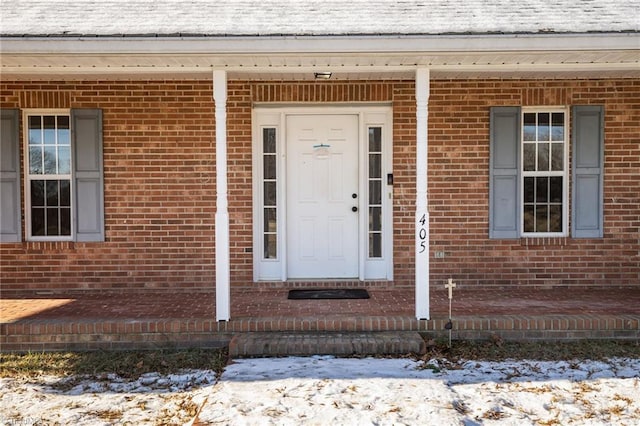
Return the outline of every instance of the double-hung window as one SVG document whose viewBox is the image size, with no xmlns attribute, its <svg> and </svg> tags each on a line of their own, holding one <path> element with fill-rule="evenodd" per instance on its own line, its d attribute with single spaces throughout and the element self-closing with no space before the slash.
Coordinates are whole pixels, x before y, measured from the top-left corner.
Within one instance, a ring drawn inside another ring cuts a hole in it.
<svg viewBox="0 0 640 426">
<path fill-rule="evenodd" d="M 603 237 L 604 219 L 603 175 L 604 165 L 604 107 L 597 105 L 587 105 L 568 108 L 543 107 L 539 108 L 503 107 L 492 107 L 490 113 L 490 155 L 489 238 L 551 237 L 598 238 Z"/>
<path fill-rule="evenodd" d="M 2 125 L 0 129 L 0 238 L 1 243 L 23 242 L 23 237 L 29 241 L 56 241 L 99 242 L 105 240 L 103 146 L 102 113 L 101 109 L 35 110 L 1 109 L 0 114 Z M 20 128 L 22 128 L 23 142 L 20 142 Z"/>
<path fill-rule="evenodd" d="M 25 202 L 26 208 L 25 221 L 28 238 L 34 240 L 60 240 L 72 238 L 72 190 L 70 116 L 68 112 L 25 113 L 26 134 L 25 165 Z"/>
<path fill-rule="evenodd" d="M 567 234 L 567 173 L 566 112 L 562 109 L 551 109 L 535 110 L 523 109 L 522 116 L 522 142 L 521 181 L 523 197 L 519 206 L 522 210 L 521 217 L 522 222 L 521 227 L 523 236 L 562 236 Z"/>
</svg>

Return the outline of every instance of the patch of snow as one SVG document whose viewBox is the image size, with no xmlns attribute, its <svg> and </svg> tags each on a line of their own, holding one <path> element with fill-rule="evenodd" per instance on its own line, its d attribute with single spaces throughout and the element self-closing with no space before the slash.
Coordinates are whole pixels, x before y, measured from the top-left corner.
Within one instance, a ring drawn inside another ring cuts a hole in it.
<svg viewBox="0 0 640 426">
<path fill-rule="evenodd" d="M 217 383 L 213 371 L 197 370 L 169 375 L 149 373 L 132 382 L 111 374 L 91 379 L 79 377 L 63 378 L 41 377 L 36 380 L 0 378 L 0 425 L 26 425 L 48 423 L 88 425 L 99 424 L 190 424 L 197 415 L 200 424 L 274 424 L 285 425 L 312 424 L 387 424 L 492 425 L 534 425 L 543 422 L 562 424 L 640 424 L 640 359 L 618 358 L 602 361 L 576 362 L 506 361 L 502 362 L 468 361 L 455 364 L 435 359 L 425 363 L 406 359 L 347 359 L 324 356 L 236 360 L 227 367 Z"/>
</svg>

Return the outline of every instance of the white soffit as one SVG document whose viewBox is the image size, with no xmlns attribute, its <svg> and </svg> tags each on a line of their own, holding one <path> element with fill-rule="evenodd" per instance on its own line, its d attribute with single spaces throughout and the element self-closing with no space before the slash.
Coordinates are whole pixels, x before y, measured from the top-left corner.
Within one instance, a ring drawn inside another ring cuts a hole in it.
<svg viewBox="0 0 640 426">
<path fill-rule="evenodd" d="M 432 72 L 432 78 L 515 77 L 525 78 L 582 77 L 640 77 L 640 36 L 634 33 L 592 35 L 548 35 L 400 37 L 346 37 L 306 38 L 288 37 L 212 39 L 170 38 L 58 38 L 4 38 L 0 46 L 3 79 L 60 78 L 65 79 L 101 78 L 114 79 L 165 78 L 209 78 L 212 69 L 226 69 L 232 79 L 268 80 L 313 79 L 313 71 L 324 70 L 334 72 L 334 79 L 384 79 L 413 78 L 416 67 L 428 67 Z"/>
</svg>

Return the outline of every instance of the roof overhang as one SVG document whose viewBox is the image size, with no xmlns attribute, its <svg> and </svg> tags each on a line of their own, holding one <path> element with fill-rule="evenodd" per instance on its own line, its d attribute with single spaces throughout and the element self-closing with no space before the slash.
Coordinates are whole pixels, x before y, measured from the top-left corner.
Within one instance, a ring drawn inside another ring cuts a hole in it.
<svg viewBox="0 0 640 426">
<path fill-rule="evenodd" d="M 313 71 L 333 71 L 333 79 L 394 79 L 413 78 L 416 67 L 430 68 L 432 78 L 565 78 L 640 77 L 640 38 L 638 33 L 596 33 L 592 34 L 543 34 L 404 36 L 242 37 L 4 37 L 0 46 L 3 79 L 161 79 L 210 78 L 213 69 L 226 69 L 232 79 L 281 80 L 313 79 Z"/>
</svg>

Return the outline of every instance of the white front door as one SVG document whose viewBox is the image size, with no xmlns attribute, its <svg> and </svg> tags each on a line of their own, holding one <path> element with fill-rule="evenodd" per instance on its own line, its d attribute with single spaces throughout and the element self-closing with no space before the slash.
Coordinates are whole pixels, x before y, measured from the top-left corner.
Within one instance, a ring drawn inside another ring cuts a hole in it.
<svg viewBox="0 0 640 426">
<path fill-rule="evenodd" d="M 286 120 L 286 135 L 287 263 L 287 274 L 289 278 L 317 279 L 324 278 L 357 278 L 359 270 L 358 211 L 359 202 L 358 185 L 359 180 L 358 159 L 359 133 L 358 115 L 314 115 L 287 115 Z"/>
</svg>

